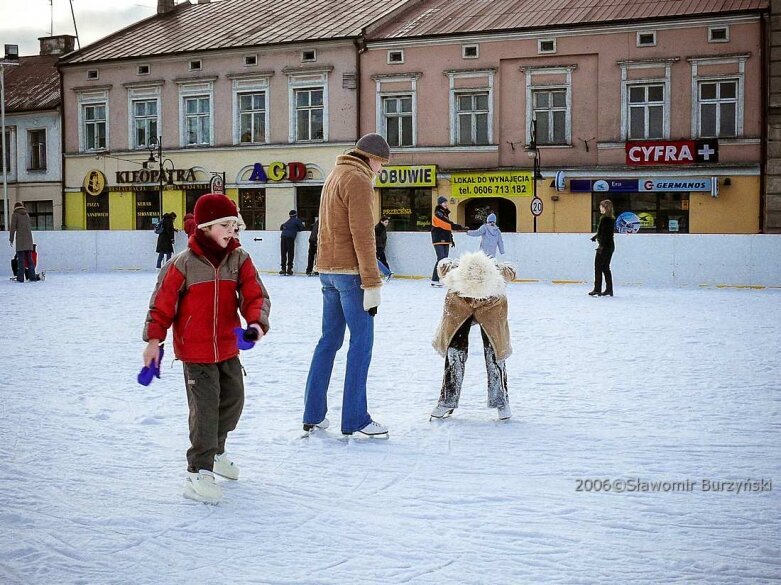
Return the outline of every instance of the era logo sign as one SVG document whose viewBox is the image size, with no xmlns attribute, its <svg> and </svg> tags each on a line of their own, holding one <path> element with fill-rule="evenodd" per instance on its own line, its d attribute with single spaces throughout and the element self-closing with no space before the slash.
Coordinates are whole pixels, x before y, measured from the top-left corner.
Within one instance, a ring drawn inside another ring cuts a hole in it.
<svg viewBox="0 0 781 585">
<path fill-rule="evenodd" d="M 635 166 L 642 165 L 681 165 L 699 163 L 718 163 L 718 139 L 702 139 L 694 141 L 651 141 L 627 142 L 625 146 L 626 152 L 626 164 Z"/>
</svg>

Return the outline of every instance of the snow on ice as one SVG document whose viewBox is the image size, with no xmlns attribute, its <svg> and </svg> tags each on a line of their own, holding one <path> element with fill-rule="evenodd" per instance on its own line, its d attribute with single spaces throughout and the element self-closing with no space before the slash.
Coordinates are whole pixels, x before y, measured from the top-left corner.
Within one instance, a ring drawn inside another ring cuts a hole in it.
<svg viewBox="0 0 781 585">
<path fill-rule="evenodd" d="M 451 419 L 430 422 L 428 414 L 436 404 L 444 362 L 430 346 L 446 292 L 419 281 L 393 281 L 383 289 L 369 388 L 370 413 L 390 428 L 390 441 L 337 440 L 345 346 L 338 358 L 330 396 L 332 428 L 326 436 L 300 439 L 304 381 L 319 332 L 320 294 L 317 279 L 263 276 L 272 297 L 272 332 L 242 359 L 247 371 L 245 411 L 238 428 L 229 438 L 227 450 L 242 470 L 239 482 L 221 481 L 226 499 L 217 508 L 182 499 L 188 417 L 181 366 L 168 355 L 161 378 L 145 389 L 135 382 L 143 347 L 140 334 L 155 274 L 51 274 L 47 282 L 21 285 L 6 281 L 2 309 L 4 374 L 0 383 L 0 584 L 173 584 L 194 582 L 301 584 L 692 583 L 768 583 L 781 577 L 781 497 L 780 404 L 781 290 L 617 288 L 615 298 L 589 298 L 586 287 L 520 283 L 509 287 L 513 354 L 507 364 L 513 419 L 501 424 L 487 407 L 482 349 L 477 328 L 472 330 L 462 402 Z M 618 493 L 593 490 L 607 481 L 694 482 L 690 491 Z M 702 481 L 745 481 L 774 480 L 748 492 L 702 490 Z"/>
</svg>

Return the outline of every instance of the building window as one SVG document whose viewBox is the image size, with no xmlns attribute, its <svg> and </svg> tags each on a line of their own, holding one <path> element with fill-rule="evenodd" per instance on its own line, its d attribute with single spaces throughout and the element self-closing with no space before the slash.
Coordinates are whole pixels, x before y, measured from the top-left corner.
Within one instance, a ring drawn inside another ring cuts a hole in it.
<svg viewBox="0 0 781 585">
<path fill-rule="evenodd" d="M 429 231 L 431 227 L 432 207 L 432 189 L 413 189 L 390 188 L 381 190 L 381 215 L 387 215 L 390 219 L 389 231 Z"/>
<path fill-rule="evenodd" d="M 31 229 L 37 231 L 54 230 L 53 219 L 53 201 L 49 200 L 42 200 L 40 201 L 25 201 L 24 204 L 30 217 Z"/>
<path fill-rule="evenodd" d="M 708 42 L 713 43 L 722 43 L 729 42 L 729 27 L 725 26 L 719 26 L 717 27 L 709 27 L 708 32 Z"/>
<path fill-rule="evenodd" d="M 137 75 L 149 75 L 151 71 L 151 69 L 150 65 L 146 64 L 142 65 L 138 65 L 137 70 Z"/>
<path fill-rule="evenodd" d="M 301 142 L 323 140 L 324 138 L 324 130 L 323 126 L 324 114 L 323 88 L 310 88 L 306 89 L 295 89 L 294 96 L 296 108 L 296 140 Z"/>
<path fill-rule="evenodd" d="M 243 59 L 244 63 L 244 66 L 256 66 L 257 64 L 257 55 L 245 55 Z"/>
<path fill-rule="evenodd" d="M 185 146 L 200 145 L 207 145 L 211 143 L 211 123 L 210 100 L 210 96 L 193 96 L 184 98 L 185 118 Z"/>
<path fill-rule="evenodd" d="M 91 151 L 105 149 L 107 144 L 106 138 L 107 132 L 106 103 L 100 104 L 86 104 L 82 106 L 83 131 L 84 141 L 84 150 Z"/>
<path fill-rule="evenodd" d="M 637 32 L 636 43 L 638 47 L 649 47 L 656 46 L 657 42 L 656 39 L 656 31 L 652 31 L 650 32 Z"/>
<path fill-rule="evenodd" d="M 479 57 L 479 45 L 462 45 L 462 58 L 467 59 L 475 59 Z"/>
<path fill-rule="evenodd" d="M 134 139 L 133 148 L 138 149 L 143 149 L 147 147 L 150 142 L 150 139 L 158 137 L 158 103 L 156 99 L 153 100 L 135 100 L 132 102 Z"/>
<path fill-rule="evenodd" d="M 315 218 L 319 216 L 319 209 L 322 190 L 322 186 L 304 186 L 296 188 L 296 209 L 298 213 L 298 217 L 304 222 L 305 227 L 310 230 L 314 223 Z"/>
<path fill-rule="evenodd" d="M 240 141 L 242 143 L 264 143 L 266 132 L 266 103 L 265 92 L 249 93 L 238 94 Z"/>
<path fill-rule="evenodd" d="M 458 145 L 486 145 L 490 143 L 488 127 L 489 113 L 489 93 L 484 91 L 479 93 L 456 93 L 456 133 Z"/>
<path fill-rule="evenodd" d="M 629 124 L 628 135 L 629 139 L 645 139 L 664 138 L 664 123 L 665 107 L 664 85 L 628 85 L 628 94 Z"/>
<path fill-rule="evenodd" d="M 200 71 L 202 68 L 202 62 L 199 58 L 198 60 L 193 60 L 189 61 L 189 70 L 192 71 Z"/>
<path fill-rule="evenodd" d="M 99 70 L 97 69 L 91 69 L 86 71 L 86 78 L 89 80 L 95 80 L 99 79 Z"/>
<path fill-rule="evenodd" d="M 8 173 L 12 173 L 12 155 L 11 149 L 12 145 L 11 134 L 11 130 L 6 130 L 4 138 L 4 146 L 3 155 L 0 159 L 0 171 L 4 170 Z"/>
<path fill-rule="evenodd" d="M 567 91 L 564 87 L 559 89 L 533 90 L 533 118 L 536 119 L 537 143 L 542 145 L 567 144 L 568 133 L 567 128 Z"/>
<path fill-rule="evenodd" d="M 413 127 L 413 100 L 412 95 L 404 95 L 402 96 L 387 96 L 382 98 L 382 105 L 384 118 L 385 132 L 386 139 L 391 147 L 414 146 Z"/>
<path fill-rule="evenodd" d="M 640 233 L 689 233 L 689 214 L 690 192 L 655 192 L 653 193 L 610 193 L 610 198 L 613 203 L 616 217 L 627 211 L 635 213 L 640 219 Z M 592 227 L 595 232 L 600 219 L 599 202 L 605 198 L 605 193 L 592 193 Z"/>
<path fill-rule="evenodd" d="M 538 53 L 542 54 L 549 53 L 556 53 L 556 39 L 548 39 L 546 40 L 538 40 Z"/>
<path fill-rule="evenodd" d="M 47 166 L 46 159 L 46 130 L 42 129 L 28 130 L 28 170 L 35 171 L 45 170 Z"/>
<path fill-rule="evenodd" d="M 404 50 L 392 50 L 387 52 L 387 64 L 404 64 Z"/>
<path fill-rule="evenodd" d="M 698 89 L 699 107 L 699 137 L 736 137 L 737 133 L 738 100 L 737 96 L 738 88 L 738 80 L 731 80 L 717 81 L 700 81 Z"/>
<path fill-rule="evenodd" d="M 247 227 L 247 230 L 266 230 L 266 189 L 239 189 L 239 203 L 240 213 Z"/>
<path fill-rule="evenodd" d="M 305 50 L 301 52 L 301 62 L 316 62 L 316 50 L 311 49 L 309 50 Z"/>
</svg>

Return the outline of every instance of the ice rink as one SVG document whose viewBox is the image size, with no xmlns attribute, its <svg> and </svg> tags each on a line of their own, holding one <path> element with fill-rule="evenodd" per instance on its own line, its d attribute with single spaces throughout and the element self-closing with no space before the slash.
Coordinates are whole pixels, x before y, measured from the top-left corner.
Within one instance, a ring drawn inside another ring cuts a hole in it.
<svg viewBox="0 0 781 585">
<path fill-rule="evenodd" d="M 430 346 L 446 291 L 429 287 L 427 281 L 393 280 L 382 291 L 369 384 L 370 413 L 391 429 L 389 441 L 337 439 L 346 346 L 339 355 L 330 391 L 332 434 L 300 439 L 304 384 L 320 325 L 320 288 L 316 278 L 263 275 L 272 300 L 271 331 L 263 342 L 241 357 L 247 371 L 245 411 L 238 428 L 228 439 L 228 451 L 242 470 L 239 482 L 221 481 L 226 500 L 216 508 L 181 498 L 186 466 L 187 410 L 181 364 L 167 353 L 162 379 L 145 388 L 135 382 L 144 343 L 139 339 L 155 275 L 150 273 L 52 274 L 42 283 L 1 282 L 4 374 L 0 380 L 0 581 L 3 585 L 130 584 L 399 584 L 771 583 L 781 579 L 781 290 L 617 288 L 615 298 L 590 298 L 585 285 L 513 284 L 508 289 L 514 355 L 507 361 L 513 418 L 502 424 L 487 406 L 482 351 L 475 328 L 461 405 L 449 421 L 428 421 L 437 400 L 444 362 Z"/>
</svg>

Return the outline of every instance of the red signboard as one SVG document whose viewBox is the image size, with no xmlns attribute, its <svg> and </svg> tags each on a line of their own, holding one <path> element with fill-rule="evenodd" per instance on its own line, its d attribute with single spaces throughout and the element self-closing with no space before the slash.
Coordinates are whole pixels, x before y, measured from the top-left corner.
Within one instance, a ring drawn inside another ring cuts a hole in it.
<svg viewBox="0 0 781 585">
<path fill-rule="evenodd" d="M 634 141 L 625 143 L 626 157 L 626 164 L 630 166 L 669 165 L 686 165 L 698 163 L 718 163 L 718 139 L 710 139 L 671 141 Z"/>
</svg>

